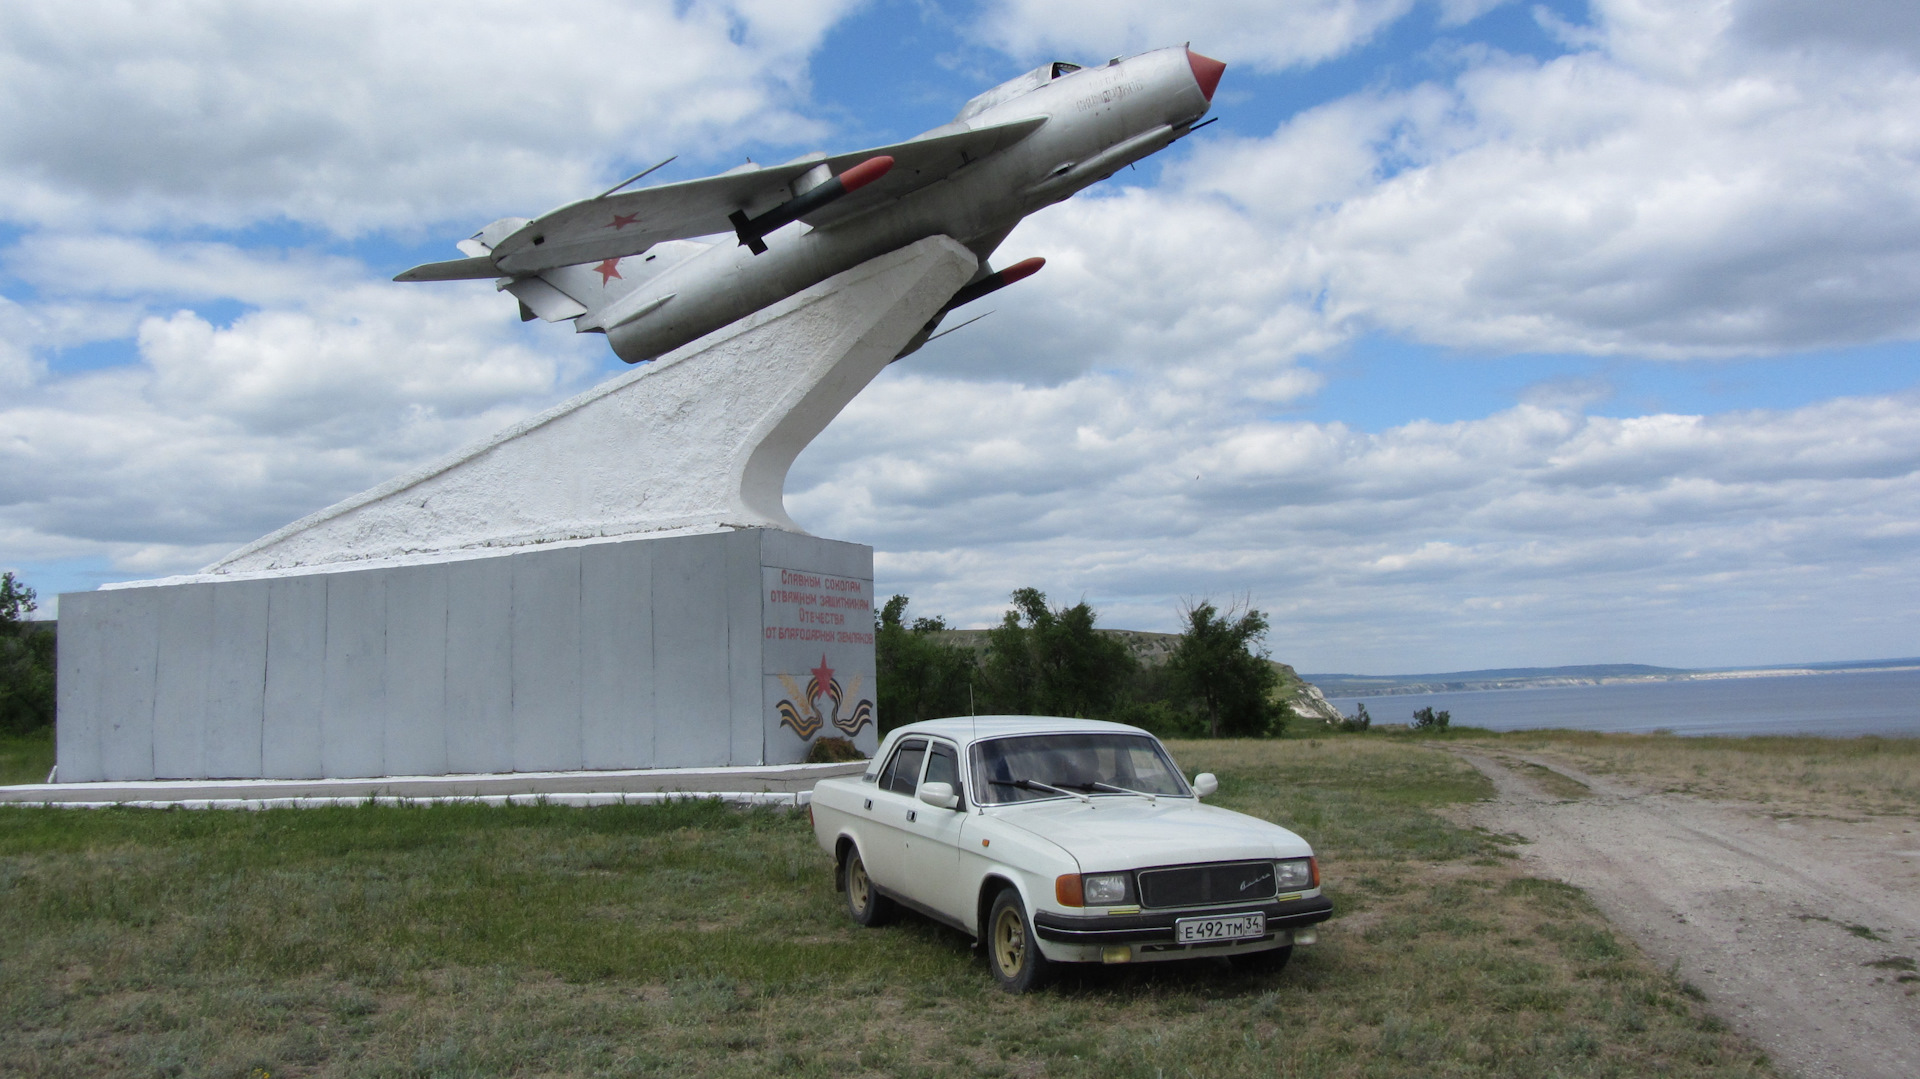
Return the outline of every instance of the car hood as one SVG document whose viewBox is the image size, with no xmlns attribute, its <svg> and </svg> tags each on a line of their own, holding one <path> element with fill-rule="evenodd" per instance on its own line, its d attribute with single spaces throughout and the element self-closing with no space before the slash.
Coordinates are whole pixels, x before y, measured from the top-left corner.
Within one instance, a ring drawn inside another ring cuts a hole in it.
<svg viewBox="0 0 1920 1079">
<path fill-rule="evenodd" d="M 996 813 L 1000 820 L 1061 846 L 1079 863 L 1083 872 L 1258 858 L 1304 857 L 1312 853 L 1310 845 L 1292 831 L 1267 821 L 1185 799 L 1165 798 L 1154 804 L 1141 797 L 1101 797 L 1090 804 L 1071 799 L 1002 806 Z"/>
</svg>

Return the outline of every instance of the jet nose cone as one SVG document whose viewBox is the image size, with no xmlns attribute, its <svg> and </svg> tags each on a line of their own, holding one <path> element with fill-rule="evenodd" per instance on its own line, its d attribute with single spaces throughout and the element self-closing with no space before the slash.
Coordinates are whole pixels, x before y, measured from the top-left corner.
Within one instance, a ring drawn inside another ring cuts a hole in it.
<svg viewBox="0 0 1920 1079">
<path fill-rule="evenodd" d="M 1225 63 L 1200 54 L 1188 47 L 1187 52 L 1189 64 L 1197 84 L 1205 99 L 1210 103 L 1219 82 L 1226 67 Z"/>
</svg>

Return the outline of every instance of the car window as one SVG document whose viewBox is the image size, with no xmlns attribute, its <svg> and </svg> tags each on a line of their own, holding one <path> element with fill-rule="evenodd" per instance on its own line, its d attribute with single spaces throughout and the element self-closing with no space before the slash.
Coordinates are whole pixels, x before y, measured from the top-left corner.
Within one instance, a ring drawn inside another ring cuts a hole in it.
<svg viewBox="0 0 1920 1079">
<path fill-rule="evenodd" d="M 1007 803 L 1064 796 L 1039 784 L 1097 797 L 1126 796 L 1115 788 L 1164 796 L 1187 796 L 1188 789 L 1157 741 L 1147 735 L 1065 733 L 1001 738 L 975 744 L 973 751 L 976 800 L 983 804 Z"/>
<path fill-rule="evenodd" d="M 924 778 L 925 783 L 944 782 L 951 786 L 956 795 L 961 795 L 964 804 L 964 795 L 959 778 L 957 754 L 956 750 L 951 746 L 936 742 L 932 744 Z"/>
<path fill-rule="evenodd" d="M 910 739 L 903 742 L 896 750 L 881 777 L 880 786 L 889 791 L 910 795 L 915 792 L 927 744 L 924 739 Z"/>
</svg>

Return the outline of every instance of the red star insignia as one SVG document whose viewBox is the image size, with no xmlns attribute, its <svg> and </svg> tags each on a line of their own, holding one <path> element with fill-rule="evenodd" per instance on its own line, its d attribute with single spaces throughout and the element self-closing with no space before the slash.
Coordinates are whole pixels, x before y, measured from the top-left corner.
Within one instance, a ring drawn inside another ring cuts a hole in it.
<svg viewBox="0 0 1920 1079">
<path fill-rule="evenodd" d="M 638 215 L 621 215 L 615 214 L 609 226 L 617 230 L 624 228 L 627 225 L 637 223 Z"/>
<path fill-rule="evenodd" d="M 619 278 L 623 279 L 617 268 L 619 258 L 612 258 L 604 261 L 595 267 L 595 271 L 601 274 L 604 286 L 612 279 Z"/>
<path fill-rule="evenodd" d="M 821 665 L 817 668 L 811 669 L 810 673 L 812 674 L 823 691 L 831 684 L 834 672 L 832 668 L 828 667 L 826 658 L 823 653 Z"/>
</svg>

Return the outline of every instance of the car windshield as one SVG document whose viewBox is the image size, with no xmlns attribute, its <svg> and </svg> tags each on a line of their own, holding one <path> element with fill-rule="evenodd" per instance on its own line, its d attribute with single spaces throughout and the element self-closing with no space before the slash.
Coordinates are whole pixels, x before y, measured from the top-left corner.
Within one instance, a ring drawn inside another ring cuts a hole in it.
<svg viewBox="0 0 1920 1079">
<path fill-rule="evenodd" d="M 976 800 L 983 805 L 1062 797 L 1062 792 L 1095 796 L 1125 796 L 1134 792 L 1162 796 L 1186 796 L 1189 790 L 1156 740 L 1146 735 L 1076 733 L 1009 737 L 977 743 L 972 750 Z"/>
</svg>

